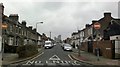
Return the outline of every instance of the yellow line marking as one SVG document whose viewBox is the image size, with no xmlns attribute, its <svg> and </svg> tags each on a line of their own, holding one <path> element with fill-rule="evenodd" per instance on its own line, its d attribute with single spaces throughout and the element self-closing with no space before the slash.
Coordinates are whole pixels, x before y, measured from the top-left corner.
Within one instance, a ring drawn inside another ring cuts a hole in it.
<svg viewBox="0 0 120 67">
<path fill-rule="evenodd" d="M 68 56 L 71 60 L 75 60 L 73 59 L 71 59 L 73 58 L 68 54 Z"/>
<path fill-rule="evenodd" d="M 37 58 L 43 54 L 45 53 L 43 51 L 42 53 L 35 57 L 29 60 L 33 60 Z"/>
</svg>

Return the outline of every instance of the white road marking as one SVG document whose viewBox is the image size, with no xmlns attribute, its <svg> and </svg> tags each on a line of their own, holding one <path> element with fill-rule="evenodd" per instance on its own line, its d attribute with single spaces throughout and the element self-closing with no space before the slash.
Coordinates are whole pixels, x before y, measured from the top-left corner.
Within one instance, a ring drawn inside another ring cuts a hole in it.
<svg viewBox="0 0 120 67">
<path fill-rule="evenodd" d="M 73 59 L 71 59 L 73 58 L 68 54 L 68 56 L 71 60 L 75 60 Z"/>
<path fill-rule="evenodd" d="M 39 61 L 36 61 L 33 63 L 37 64 L 41 64 L 43 62 Z"/>
<path fill-rule="evenodd" d="M 53 61 L 53 63 L 58 63 L 59 64 L 61 62 L 57 61 Z"/>
<path fill-rule="evenodd" d="M 45 62 L 48 64 L 48 61 Z"/>
<path fill-rule="evenodd" d="M 65 62 L 61 61 L 62 64 L 65 64 L 63 63 Z"/>
<path fill-rule="evenodd" d="M 31 60 L 27 61 L 26 65 L 27 64 L 33 64 L 35 62 L 33 61 L 29 61 Z"/>
<path fill-rule="evenodd" d="M 60 60 L 60 59 L 57 55 L 53 55 L 50 59 L 49 57 L 49 60 Z"/>
<path fill-rule="evenodd" d="M 80 65 L 82 64 L 77 63 L 77 61 L 75 61 L 71 64 L 74 65 Z"/>
<path fill-rule="evenodd" d="M 67 64 L 69 64 L 68 61 L 63 61 Z"/>
<path fill-rule="evenodd" d="M 35 57 L 29 60 L 28 60 L 26 64 L 32 64 L 36 61 L 32 61 L 37 58 L 43 54 L 45 53 L 43 51 L 42 53 Z"/>
</svg>

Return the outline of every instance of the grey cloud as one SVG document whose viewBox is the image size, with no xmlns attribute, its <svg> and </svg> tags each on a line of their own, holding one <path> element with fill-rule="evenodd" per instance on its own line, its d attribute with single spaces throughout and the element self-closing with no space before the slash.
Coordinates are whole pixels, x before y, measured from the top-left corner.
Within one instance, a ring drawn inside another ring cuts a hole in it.
<svg viewBox="0 0 120 67">
<path fill-rule="evenodd" d="M 63 2 L 47 2 L 43 4 L 42 8 L 46 9 L 50 11 L 53 11 L 60 10 L 62 6 Z"/>
</svg>

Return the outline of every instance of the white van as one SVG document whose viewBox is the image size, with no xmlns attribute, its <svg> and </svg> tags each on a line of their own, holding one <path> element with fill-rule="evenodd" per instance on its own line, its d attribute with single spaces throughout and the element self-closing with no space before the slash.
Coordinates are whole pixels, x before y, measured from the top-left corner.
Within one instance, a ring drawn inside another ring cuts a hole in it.
<svg viewBox="0 0 120 67">
<path fill-rule="evenodd" d="M 47 48 L 52 48 L 54 46 L 51 41 L 45 41 L 45 43 L 44 47 Z"/>
</svg>

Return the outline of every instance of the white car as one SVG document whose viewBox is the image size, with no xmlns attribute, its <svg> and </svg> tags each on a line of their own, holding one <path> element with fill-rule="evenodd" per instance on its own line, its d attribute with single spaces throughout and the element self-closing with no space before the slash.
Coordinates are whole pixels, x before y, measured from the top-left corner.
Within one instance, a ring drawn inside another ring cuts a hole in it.
<svg viewBox="0 0 120 67">
<path fill-rule="evenodd" d="M 52 48 L 54 46 L 51 41 L 45 41 L 45 43 L 44 47 L 47 48 Z"/>
<path fill-rule="evenodd" d="M 56 44 L 53 45 L 56 46 Z"/>
</svg>

